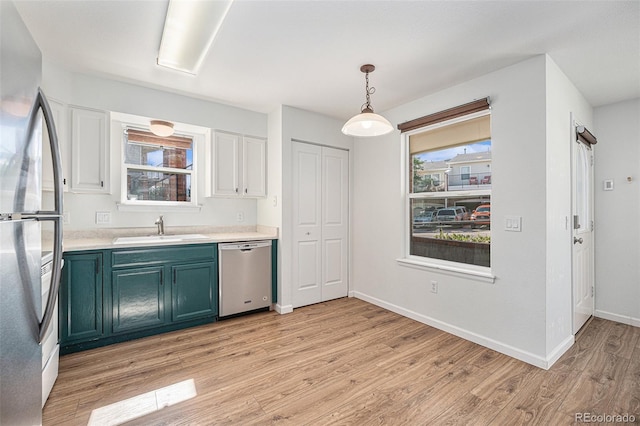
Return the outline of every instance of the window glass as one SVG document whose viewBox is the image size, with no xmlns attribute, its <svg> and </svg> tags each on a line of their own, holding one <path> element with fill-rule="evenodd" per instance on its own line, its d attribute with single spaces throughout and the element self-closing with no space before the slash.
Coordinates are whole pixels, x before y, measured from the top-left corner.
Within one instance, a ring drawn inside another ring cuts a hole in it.
<svg viewBox="0 0 640 426">
<path fill-rule="evenodd" d="M 124 153 L 125 160 L 127 200 L 134 201 L 150 201 L 191 202 L 191 186 L 193 170 L 193 141 L 190 137 L 176 136 L 165 138 L 156 136 L 149 132 L 129 129 L 124 134 Z"/>
<path fill-rule="evenodd" d="M 489 267 L 491 242 L 491 142 L 488 123 L 489 115 L 479 118 L 487 122 L 482 125 L 485 130 L 470 136 L 459 131 L 468 122 L 456 120 L 457 129 L 449 129 L 441 125 L 433 130 L 427 128 L 409 136 L 409 186 L 410 224 L 409 255 Z M 429 135 L 430 131 L 446 136 Z M 453 134 L 455 138 L 447 138 Z"/>
</svg>

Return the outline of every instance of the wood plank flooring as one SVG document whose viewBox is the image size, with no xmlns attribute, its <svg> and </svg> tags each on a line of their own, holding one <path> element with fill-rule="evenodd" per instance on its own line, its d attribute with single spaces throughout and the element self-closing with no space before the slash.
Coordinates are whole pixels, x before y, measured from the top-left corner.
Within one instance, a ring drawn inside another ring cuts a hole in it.
<svg viewBox="0 0 640 426">
<path fill-rule="evenodd" d="M 571 349 L 548 371 L 540 369 L 357 299 L 346 298 L 297 309 L 288 315 L 266 312 L 64 356 L 60 360 L 60 375 L 44 410 L 43 425 L 87 425 L 93 410 L 190 379 L 195 382 L 197 396 L 130 421 L 130 425 L 209 425 L 213 424 L 344 425 L 388 424 L 393 425 L 503 425 L 526 424 L 554 425 L 573 424 L 577 413 L 635 415 L 635 424 L 640 424 L 640 329 L 596 318 L 587 326 Z M 126 410 L 137 411 L 135 403 Z"/>
</svg>

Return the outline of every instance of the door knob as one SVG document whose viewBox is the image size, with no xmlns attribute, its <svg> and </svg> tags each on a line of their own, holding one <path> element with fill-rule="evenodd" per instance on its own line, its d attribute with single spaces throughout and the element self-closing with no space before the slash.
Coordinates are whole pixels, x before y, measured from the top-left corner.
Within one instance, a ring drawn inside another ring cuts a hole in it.
<svg viewBox="0 0 640 426">
<path fill-rule="evenodd" d="M 578 243 L 582 244 L 583 242 L 583 238 L 579 238 L 575 237 L 574 238 L 573 240 L 574 244 Z"/>
</svg>

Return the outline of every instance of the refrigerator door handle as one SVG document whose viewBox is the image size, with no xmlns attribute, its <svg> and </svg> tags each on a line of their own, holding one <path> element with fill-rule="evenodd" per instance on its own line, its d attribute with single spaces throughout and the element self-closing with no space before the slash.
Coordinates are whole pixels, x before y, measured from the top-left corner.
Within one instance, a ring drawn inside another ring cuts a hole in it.
<svg viewBox="0 0 640 426">
<path fill-rule="evenodd" d="M 52 112 L 49 104 L 41 88 L 38 88 L 38 94 L 36 100 L 36 107 L 33 113 L 36 114 L 38 107 L 42 109 L 45 122 L 48 131 L 51 150 L 53 170 L 54 188 L 54 211 L 44 211 L 38 212 L 35 216 L 36 220 L 54 221 L 54 239 L 52 269 L 50 289 L 42 320 L 39 329 L 39 343 L 41 343 L 53 316 L 56 299 L 58 294 L 61 275 L 62 263 L 62 235 L 63 194 L 62 169 L 58 138 Z"/>
</svg>

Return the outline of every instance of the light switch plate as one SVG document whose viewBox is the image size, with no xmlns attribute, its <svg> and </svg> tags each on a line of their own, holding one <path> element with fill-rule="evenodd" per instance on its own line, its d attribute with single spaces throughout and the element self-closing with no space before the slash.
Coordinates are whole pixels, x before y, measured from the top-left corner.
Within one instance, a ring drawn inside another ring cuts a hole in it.
<svg viewBox="0 0 640 426">
<path fill-rule="evenodd" d="M 506 231 L 517 232 L 521 232 L 522 222 L 522 217 L 520 216 L 505 216 L 505 229 Z"/>
<path fill-rule="evenodd" d="M 103 211 L 102 212 L 98 211 L 96 213 L 96 224 L 100 225 L 101 224 L 108 224 L 112 221 L 111 220 L 110 212 L 106 211 L 107 212 Z"/>
</svg>

